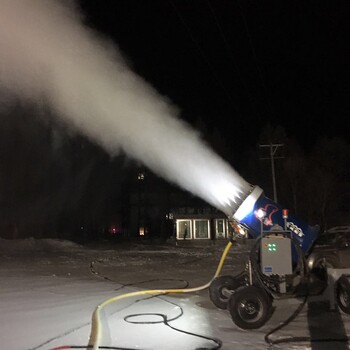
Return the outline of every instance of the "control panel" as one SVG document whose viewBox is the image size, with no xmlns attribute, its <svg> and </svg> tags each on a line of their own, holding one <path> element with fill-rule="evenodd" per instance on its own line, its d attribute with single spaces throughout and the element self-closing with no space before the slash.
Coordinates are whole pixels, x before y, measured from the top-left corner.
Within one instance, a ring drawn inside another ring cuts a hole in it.
<svg viewBox="0 0 350 350">
<path fill-rule="evenodd" d="M 276 232 L 276 233 L 265 235 L 261 240 L 261 266 L 263 274 L 268 275 L 277 275 L 281 276 L 285 275 L 292 274 L 292 249 L 291 240 L 289 234 L 285 232 Z"/>
</svg>

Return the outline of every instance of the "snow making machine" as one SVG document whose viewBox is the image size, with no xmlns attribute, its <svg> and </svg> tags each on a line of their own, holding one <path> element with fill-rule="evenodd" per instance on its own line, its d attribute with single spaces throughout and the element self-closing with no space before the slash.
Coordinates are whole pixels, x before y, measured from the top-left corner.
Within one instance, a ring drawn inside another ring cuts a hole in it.
<svg viewBox="0 0 350 350">
<path fill-rule="evenodd" d="M 216 307 L 229 310 L 233 322 L 242 329 L 256 329 L 264 325 L 272 314 L 274 299 L 312 297 L 329 300 L 331 310 L 337 305 L 344 312 L 350 315 L 350 269 L 325 269 L 325 278 L 318 277 L 308 270 L 306 262 L 307 257 L 319 235 L 319 227 L 310 226 L 293 216 L 275 202 L 265 196 L 261 188 L 252 186 L 251 190 L 240 202 L 233 205 L 232 214 L 229 218 L 237 235 L 242 231 L 248 231 L 250 236 L 255 239 L 244 271 L 237 275 L 220 275 L 213 280 L 209 288 L 209 295 L 211 300 Z"/>
</svg>

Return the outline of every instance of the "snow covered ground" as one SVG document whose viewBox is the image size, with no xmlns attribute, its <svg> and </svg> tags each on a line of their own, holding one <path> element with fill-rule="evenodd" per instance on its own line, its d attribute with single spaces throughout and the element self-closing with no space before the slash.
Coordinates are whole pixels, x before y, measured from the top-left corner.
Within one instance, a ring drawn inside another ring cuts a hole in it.
<svg viewBox="0 0 350 350">
<path fill-rule="evenodd" d="M 66 241 L 46 239 L 42 240 L 29 239 L 12 241 L 0 239 L 0 276 L 1 280 L 0 297 L 0 342 L 2 350 L 48 350 L 56 347 L 76 345 L 86 349 L 91 329 L 91 317 L 97 305 L 109 298 L 136 290 L 193 287 L 204 284 L 211 280 L 225 244 L 194 246 L 127 244 L 108 244 L 85 247 Z M 302 301 L 294 299 L 274 301 L 275 310 L 270 320 L 261 329 L 252 331 L 241 330 L 232 322 L 228 311 L 218 309 L 211 303 L 207 290 L 190 294 L 174 294 L 156 297 L 147 295 L 119 300 L 105 307 L 102 320 L 104 334 L 102 347 L 119 348 L 167 350 L 180 349 L 214 349 L 219 347 L 210 337 L 220 339 L 222 343 L 221 349 L 272 349 L 263 338 L 267 333 L 289 317 Z M 350 331 L 350 317 L 328 309 L 323 303 L 313 303 L 305 306 L 295 320 L 282 329 L 271 335 L 271 339 L 299 337 L 325 340 L 320 342 L 287 342 L 275 345 L 274 349 L 349 349 L 346 341 L 331 341 L 331 339 L 344 339 Z M 247 247 L 232 247 L 223 272 L 235 273 L 241 271 L 245 263 Z M 170 324 L 164 324 L 162 317 L 154 314 L 165 314 Z"/>
</svg>

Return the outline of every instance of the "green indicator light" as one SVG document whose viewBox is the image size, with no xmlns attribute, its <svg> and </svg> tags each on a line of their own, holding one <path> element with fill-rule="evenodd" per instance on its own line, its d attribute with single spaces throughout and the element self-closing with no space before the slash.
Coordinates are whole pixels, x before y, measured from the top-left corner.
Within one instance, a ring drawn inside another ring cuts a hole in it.
<svg viewBox="0 0 350 350">
<path fill-rule="evenodd" d="M 268 250 L 268 251 L 273 252 L 277 251 L 277 245 L 274 243 L 269 243 L 267 244 Z"/>
</svg>

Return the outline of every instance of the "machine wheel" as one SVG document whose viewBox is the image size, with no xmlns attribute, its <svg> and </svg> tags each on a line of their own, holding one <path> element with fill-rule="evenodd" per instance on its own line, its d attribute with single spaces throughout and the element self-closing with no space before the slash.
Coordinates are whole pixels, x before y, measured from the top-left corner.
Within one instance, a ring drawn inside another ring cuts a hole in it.
<svg viewBox="0 0 350 350">
<path fill-rule="evenodd" d="M 327 268 L 336 268 L 340 266 L 339 262 L 336 258 L 332 257 L 323 257 L 314 262 L 314 266 L 312 270 L 313 274 L 318 278 L 323 281 L 327 281 L 328 276 L 327 273 Z"/>
<path fill-rule="evenodd" d="M 350 283 L 349 279 L 350 277 L 343 275 L 338 279 L 336 286 L 336 297 L 339 308 L 346 314 L 350 314 Z"/>
<path fill-rule="evenodd" d="M 233 321 L 237 326 L 243 329 L 256 329 L 263 326 L 271 315 L 272 307 L 272 303 L 270 298 L 262 288 L 255 286 L 244 286 L 236 290 L 230 298 L 228 307 Z"/>
<path fill-rule="evenodd" d="M 225 276 L 220 276 L 214 279 L 209 288 L 209 295 L 210 299 L 216 307 L 222 309 L 226 309 L 227 307 L 230 296 L 230 292 L 231 293 L 242 284 L 238 279 L 228 275 L 223 275 Z"/>
<path fill-rule="evenodd" d="M 335 268 L 339 267 L 339 263 L 335 258 L 331 257 L 325 257 L 317 260 L 314 264 L 314 268 Z"/>
</svg>

